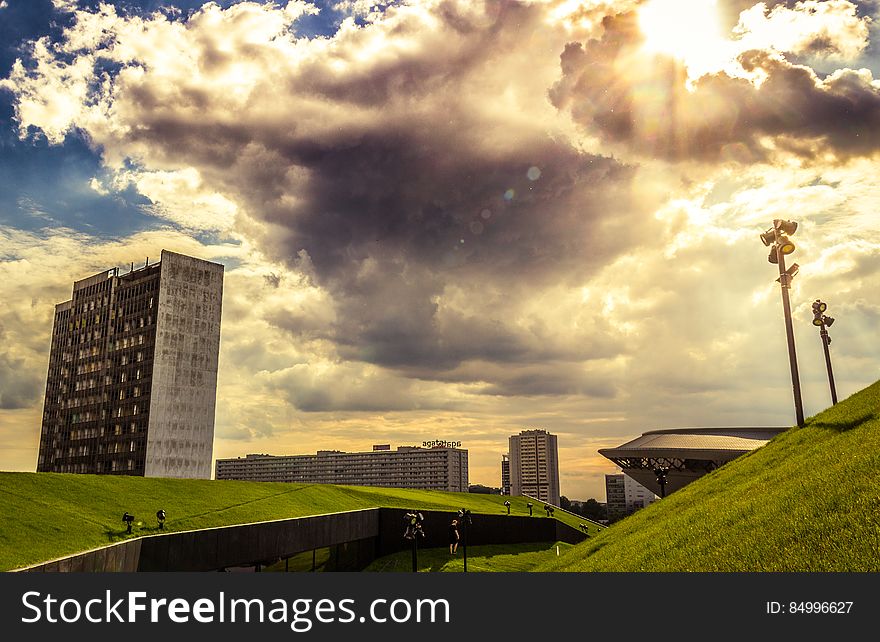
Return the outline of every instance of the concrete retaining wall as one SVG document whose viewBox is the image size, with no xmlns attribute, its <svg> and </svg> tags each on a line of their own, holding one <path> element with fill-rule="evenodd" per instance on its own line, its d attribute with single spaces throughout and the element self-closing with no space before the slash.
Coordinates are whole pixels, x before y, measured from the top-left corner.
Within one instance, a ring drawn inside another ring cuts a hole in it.
<svg viewBox="0 0 880 642">
<path fill-rule="evenodd" d="M 373 540 L 378 532 L 379 509 L 366 510 L 285 520 L 178 533 L 157 537 L 145 538 L 141 548 L 138 571 L 206 571 L 229 567 L 272 563 L 301 552 L 367 539 Z"/>
<path fill-rule="evenodd" d="M 223 527 L 142 537 L 24 569 L 30 572 L 121 572 L 144 571 L 214 571 L 232 567 L 267 565 L 302 552 L 331 547 L 331 564 L 327 567 L 334 570 L 360 570 L 378 557 L 409 548 L 410 542 L 403 538 L 406 509 L 381 508 Z M 560 541 L 576 543 L 584 539 L 583 533 L 552 518 L 473 514 L 473 523 L 468 532 L 468 545 L 528 543 Z M 448 546 L 448 527 L 456 512 L 423 511 L 425 539 L 419 542 L 420 548 Z"/>
</svg>

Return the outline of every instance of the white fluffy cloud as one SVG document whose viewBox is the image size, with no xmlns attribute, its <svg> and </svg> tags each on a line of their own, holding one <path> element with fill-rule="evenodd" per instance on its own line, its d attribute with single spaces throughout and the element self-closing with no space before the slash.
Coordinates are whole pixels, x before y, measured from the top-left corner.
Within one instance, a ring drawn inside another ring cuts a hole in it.
<svg viewBox="0 0 880 642">
<path fill-rule="evenodd" d="M 76 11 L 77 7 L 77 0 L 51 0 L 53 6 L 58 12 L 65 13 L 72 13 Z"/>
<path fill-rule="evenodd" d="M 868 44 L 868 29 L 870 17 L 858 15 L 858 5 L 847 0 L 808 0 L 795 3 L 793 7 L 778 5 L 769 9 L 765 3 L 759 3 L 740 14 L 739 22 L 733 30 L 741 51 L 749 49 L 775 49 L 779 51 L 812 56 L 852 60 L 860 56 Z"/>
</svg>

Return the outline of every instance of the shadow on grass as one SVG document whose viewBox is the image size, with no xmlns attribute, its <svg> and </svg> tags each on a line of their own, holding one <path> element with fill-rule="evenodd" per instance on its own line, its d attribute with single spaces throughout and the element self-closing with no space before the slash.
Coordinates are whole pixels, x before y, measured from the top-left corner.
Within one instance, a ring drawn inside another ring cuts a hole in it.
<svg viewBox="0 0 880 642">
<path fill-rule="evenodd" d="M 601 549 L 605 547 L 608 541 L 602 541 L 597 544 L 587 553 L 586 557 L 589 557 L 598 553 Z"/>
<path fill-rule="evenodd" d="M 510 565 L 501 561 L 497 562 L 502 568 L 492 568 L 492 558 L 508 558 L 515 559 L 521 555 L 531 555 L 552 552 L 558 543 L 540 542 L 509 545 L 476 545 L 468 548 L 468 560 L 474 572 L 492 572 L 498 570 L 525 570 L 517 568 L 506 568 Z M 432 547 L 418 550 L 418 565 L 420 572 L 459 572 L 463 570 L 464 547 L 460 547 L 455 555 L 450 554 L 447 547 L 437 548 Z M 412 567 L 410 551 L 401 551 L 374 562 L 367 572 L 410 572 Z"/>
<path fill-rule="evenodd" d="M 156 526 L 145 526 L 138 527 L 136 525 L 129 534 L 125 528 L 117 530 L 104 527 L 104 533 L 109 543 L 114 543 L 126 540 L 150 535 L 166 533 L 170 531 L 168 527 L 161 529 Z"/>
<path fill-rule="evenodd" d="M 861 426 L 870 421 L 880 418 L 880 416 L 874 410 L 868 410 L 859 415 L 842 418 L 836 421 L 814 421 L 810 423 L 810 427 L 833 430 L 840 432 L 845 432 Z"/>
</svg>

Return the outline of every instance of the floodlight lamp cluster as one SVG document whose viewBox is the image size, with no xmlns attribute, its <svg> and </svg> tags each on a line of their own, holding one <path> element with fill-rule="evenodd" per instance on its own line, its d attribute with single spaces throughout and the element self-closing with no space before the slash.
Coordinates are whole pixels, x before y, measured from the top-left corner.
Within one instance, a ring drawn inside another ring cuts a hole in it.
<svg viewBox="0 0 880 642">
<path fill-rule="evenodd" d="M 544 504 L 544 509 L 548 517 L 552 516 L 555 510 L 553 506 L 549 504 Z"/>
<path fill-rule="evenodd" d="M 814 313 L 813 325 L 820 327 L 830 327 L 834 322 L 834 318 L 823 314 L 827 309 L 827 304 L 818 299 L 812 304 L 813 315 Z"/>
<path fill-rule="evenodd" d="M 471 511 L 465 508 L 461 508 L 458 512 L 458 517 L 459 523 L 463 526 L 467 526 L 472 524 Z"/>
<path fill-rule="evenodd" d="M 424 538 L 425 536 L 423 531 L 422 524 L 424 518 L 421 512 L 412 511 L 406 513 L 404 516 L 406 527 L 404 534 L 404 538 L 410 540 L 414 540 L 418 537 Z"/>
<path fill-rule="evenodd" d="M 796 248 L 795 244 L 788 237 L 794 234 L 798 227 L 797 222 L 779 219 L 773 220 L 773 226 L 759 236 L 762 242 L 765 246 L 770 247 L 770 252 L 768 256 L 768 261 L 773 264 L 778 264 L 779 260 L 779 253 L 786 255 L 792 254 Z"/>
</svg>

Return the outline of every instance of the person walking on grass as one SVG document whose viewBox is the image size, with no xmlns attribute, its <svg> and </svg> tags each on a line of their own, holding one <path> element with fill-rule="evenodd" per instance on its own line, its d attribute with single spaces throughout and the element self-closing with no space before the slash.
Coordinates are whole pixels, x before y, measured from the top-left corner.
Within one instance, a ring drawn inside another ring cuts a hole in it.
<svg viewBox="0 0 880 642">
<path fill-rule="evenodd" d="M 453 519 L 449 527 L 449 550 L 451 555 L 455 555 L 457 552 L 458 545 L 460 537 L 458 530 L 458 521 L 455 519 Z"/>
</svg>

